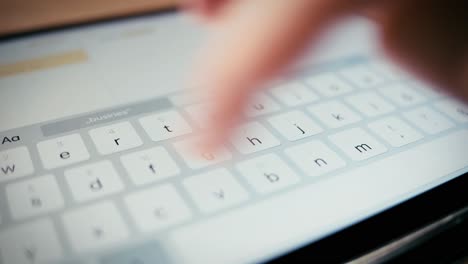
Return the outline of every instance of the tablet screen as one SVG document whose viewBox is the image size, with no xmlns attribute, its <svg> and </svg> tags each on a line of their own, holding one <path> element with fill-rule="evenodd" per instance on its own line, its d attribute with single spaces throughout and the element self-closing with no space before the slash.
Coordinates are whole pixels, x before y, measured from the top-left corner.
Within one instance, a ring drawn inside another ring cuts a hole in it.
<svg viewBox="0 0 468 264">
<path fill-rule="evenodd" d="M 203 128 L 204 107 L 214 98 L 201 98 L 192 92 L 187 81 L 196 53 L 209 31 L 186 17 L 176 14 L 165 14 L 42 33 L 4 40 L 0 44 L 0 194 L 0 252 L 4 263 L 28 263 L 32 260 L 48 263 L 132 263 L 138 260 L 144 263 L 243 263 L 267 260 L 333 233 L 468 172 L 468 109 L 465 105 L 403 72 L 380 56 L 374 46 L 375 34 L 367 21 L 350 21 L 337 28 L 292 70 L 293 74 L 279 77 L 269 88 L 254 96 L 245 113 L 248 119 L 220 153 L 189 154 L 185 148 L 196 128 Z"/>
</svg>

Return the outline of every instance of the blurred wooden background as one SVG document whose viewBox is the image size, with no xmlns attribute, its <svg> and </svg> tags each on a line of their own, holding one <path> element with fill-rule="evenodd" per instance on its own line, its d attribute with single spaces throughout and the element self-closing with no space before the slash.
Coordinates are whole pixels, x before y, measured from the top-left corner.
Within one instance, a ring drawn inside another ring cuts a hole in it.
<svg viewBox="0 0 468 264">
<path fill-rule="evenodd" d="M 179 0 L 0 0 L 0 36 L 31 31 L 51 27 L 75 24 L 86 21 L 95 21 L 105 19 L 145 13 L 175 7 Z"/>
</svg>

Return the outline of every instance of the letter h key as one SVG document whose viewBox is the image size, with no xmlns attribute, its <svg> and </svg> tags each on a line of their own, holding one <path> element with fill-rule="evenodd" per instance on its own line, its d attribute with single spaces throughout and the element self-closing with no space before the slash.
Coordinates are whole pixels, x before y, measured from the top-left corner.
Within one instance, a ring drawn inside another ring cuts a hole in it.
<svg viewBox="0 0 468 264">
<path fill-rule="evenodd" d="M 280 145 L 280 141 L 269 132 L 264 126 L 257 122 L 252 122 L 244 125 L 239 128 L 231 140 L 232 144 L 236 147 L 237 150 L 243 154 L 247 154 L 271 148 Z"/>
</svg>

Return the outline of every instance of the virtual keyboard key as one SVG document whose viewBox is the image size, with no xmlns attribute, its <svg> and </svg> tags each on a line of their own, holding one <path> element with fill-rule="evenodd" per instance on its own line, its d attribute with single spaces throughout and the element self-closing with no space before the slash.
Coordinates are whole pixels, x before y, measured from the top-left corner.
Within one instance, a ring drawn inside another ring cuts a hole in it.
<svg viewBox="0 0 468 264">
<path fill-rule="evenodd" d="M 396 104 L 403 107 L 416 105 L 421 103 L 425 101 L 426 99 L 424 96 L 418 93 L 413 89 L 406 85 L 399 83 L 381 87 L 380 92 L 386 97 Z"/>
<path fill-rule="evenodd" d="M 345 166 L 346 162 L 336 153 L 324 144 L 318 141 L 312 141 L 306 143 L 294 146 L 286 149 L 285 152 L 288 157 L 307 175 L 315 177 L 323 174 L 328 173 L 341 168 Z"/>
<path fill-rule="evenodd" d="M 277 115 L 270 118 L 268 120 L 273 127 L 281 133 L 284 137 L 290 141 L 293 141 L 312 136 L 320 133 L 324 130 L 310 118 L 302 112 L 298 111 L 289 112 Z"/>
<path fill-rule="evenodd" d="M 230 172 L 225 169 L 219 169 L 187 178 L 183 181 L 183 185 L 200 209 L 204 212 L 211 212 L 238 204 L 248 199 L 248 195 L 246 191 L 237 181 Z"/>
<path fill-rule="evenodd" d="M 44 141 L 38 143 L 37 146 L 39 153 L 41 159 L 45 168 L 47 169 L 51 169 L 64 166 L 83 161 L 88 160 L 90 156 L 86 147 L 80 135 L 78 133 L 69 135 Z"/>
<path fill-rule="evenodd" d="M 403 114 L 410 122 L 425 132 L 429 134 L 436 134 L 454 127 L 455 124 L 451 121 L 435 111 L 427 107 L 422 107 Z"/>
<path fill-rule="evenodd" d="M 31 158 L 29 152 L 27 148 L 23 146 L 15 148 L 6 150 L 0 152 L 0 182 L 22 177 L 32 174 L 34 170 Z"/>
<path fill-rule="evenodd" d="M 366 92 L 368 93 L 363 93 L 345 98 L 346 101 L 360 112 L 365 115 L 369 117 L 373 117 L 381 115 L 386 114 L 395 110 L 394 106 L 384 100 L 383 98 L 372 92 Z"/>
<path fill-rule="evenodd" d="M 321 121 L 328 126 L 332 128 L 336 128 L 354 123 L 360 121 L 361 117 L 355 112 L 348 107 L 341 103 L 336 101 L 327 102 L 309 107 L 307 109 L 311 114 L 315 116 Z"/>
<path fill-rule="evenodd" d="M 90 130 L 89 133 L 93 141 L 96 146 L 99 153 L 103 155 L 114 153 L 133 148 L 137 147 L 142 145 L 142 140 L 138 135 L 135 130 L 129 122 L 123 122 L 115 124 Z"/>
<path fill-rule="evenodd" d="M 6 195 L 11 211 L 12 217 L 15 219 L 22 219 L 33 216 L 60 209 L 65 205 L 57 183 L 53 175 L 46 175 L 48 176 L 35 177 L 29 180 L 26 180 L 9 184 L 6 187 Z"/>
<path fill-rule="evenodd" d="M 124 186 L 118 175 L 118 174 L 114 167 L 110 161 L 103 161 L 91 164 L 66 170 L 64 173 L 70 189 L 73 196 L 76 201 L 81 202 L 94 199 L 118 192 L 123 190 Z"/>
<path fill-rule="evenodd" d="M 156 142 L 188 134 L 192 132 L 192 129 L 188 123 L 178 112 L 172 110 L 163 113 L 159 113 L 141 118 L 140 121 L 141 124 L 152 140 Z"/>
<path fill-rule="evenodd" d="M 124 155 L 121 158 L 122 163 L 126 169 L 131 179 L 137 185 L 141 185 L 162 180 L 179 174 L 180 169 L 164 147 L 155 147 L 153 148 L 144 150 Z"/>
<path fill-rule="evenodd" d="M 240 126 L 234 135 L 231 140 L 232 144 L 236 147 L 237 150 L 243 154 L 247 154 L 271 148 L 280 145 L 280 141 L 269 132 L 264 126 L 257 122 L 252 122 Z"/>
<path fill-rule="evenodd" d="M 257 94 L 253 96 L 248 104 L 247 103 L 246 114 L 247 116 L 252 117 L 263 115 L 275 112 L 279 110 L 280 110 L 280 106 L 268 96 L 266 94 L 262 93 L 257 93 Z"/>
<path fill-rule="evenodd" d="M 100 249 L 113 246 L 124 241 L 128 238 L 128 231 L 126 226 L 117 209 L 113 203 L 107 201 L 66 212 L 62 217 L 63 222 L 67 236 L 71 243 L 73 249 L 77 252 L 81 252 Z"/>
<path fill-rule="evenodd" d="M 237 168 L 246 179 L 258 192 L 263 194 L 279 190 L 295 184 L 299 181 L 298 175 L 280 158 L 274 154 L 269 154 L 251 159 L 237 164 Z"/>
<path fill-rule="evenodd" d="M 53 263 L 55 261 L 60 259 L 63 255 L 62 247 L 58 239 L 56 231 L 52 223 L 49 219 L 42 219 L 5 230 L 0 233 L 0 252 L 1 258 L 0 263 L 9 264 L 22 264 L 45 263 Z"/>
<path fill-rule="evenodd" d="M 322 95 L 326 97 L 332 97 L 340 95 L 345 94 L 352 91 L 353 89 L 349 84 L 342 80 L 336 75 L 332 73 L 323 73 L 306 79 L 306 83 L 316 90 Z"/>
<path fill-rule="evenodd" d="M 468 123 L 468 107 L 467 105 L 457 101 L 448 99 L 445 99 L 435 104 L 436 108 L 454 120 L 461 123 Z"/>
<path fill-rule="evenodd" d="M 157 231 L 190 219 L 191 213 L 186 204 L 172 185 L 163 185 L 140 191 L 131 194 L 125 197 L 124 201 L 139 230 L 143 232 Z"/>
<path fill-rule="evenodd" d="M 193 169 L 198 169 L 225 161 L 231 159 L 232 157 L 231 153 L 223 146 L 219 147 L 216 152 L 203 152 L 201 147 L 197 148 L 197 144 L 198 138 L 190 138 L 174 143 L 174 147 L 176 151 L 184 160 L 189 167 Z"/>
<path fill-rule="evenodd" d="M 373 122 L 367 126 L 376 134 L 386 141 L 391 145 L 395 147 L 400 147 L 419 140 L 423 138 L 423 135 L 408 125 L 407 123 L 400 119 L 395 117 L 389 117 Z"/>
<path fill-rule="evenodd" d="M 288 106 L 296 106 L 312 102 L 318 100 L 318 96 L 313 92 L 305 85 L 298 82 L 287 83 L 282 85 L 273 87 L 270 91 L 278 101 Z"/>
<path fill-rule="evenodd" d="M 362 88 L 373 88 L 377 86 L 381 85 L 385 82 L 384 78 L 375 72 L 369 67 L 364 65 L 355 65 L 340 71 L 339 73 L 357 87 Z"/>
<path fill-rule="evenodd" d="M 347 155 L 352 159 L 358 161 L 367 159 L 378 155 L 386 152 L 387 148 L 379 142 L 373 137 L 369 134 L 360 128 L 355 128 L 347 130 L 329 136 L 330 141 L 331 141 L 337 146 Z"/>
</svg>

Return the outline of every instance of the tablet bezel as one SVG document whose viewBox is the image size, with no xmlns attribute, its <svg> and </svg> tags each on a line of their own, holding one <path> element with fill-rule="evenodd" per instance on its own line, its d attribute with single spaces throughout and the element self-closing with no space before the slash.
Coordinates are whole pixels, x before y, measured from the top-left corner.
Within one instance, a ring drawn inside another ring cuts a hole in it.
<svg viewBox="0 0 468 264">
<path fill-rule="evenodd" d="M 346 228 L 338 231 L 324 238 L 278 257 L 270 261 L 272 263 L 295 263 L 299 261 L 316 262 L 326 262 L 341 263 L 354 260 L 366 254 L 382 247 L 396 240 L 423 228 L 437 221 L 458 211 L 468 208 L 468 172 L 423 193 L 373 216 Z"/>
</svg>

